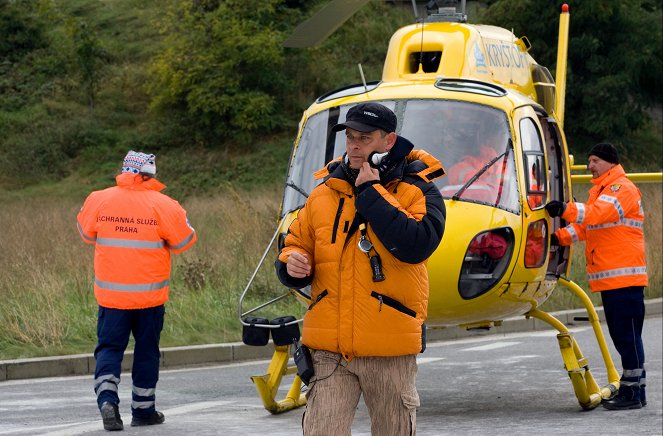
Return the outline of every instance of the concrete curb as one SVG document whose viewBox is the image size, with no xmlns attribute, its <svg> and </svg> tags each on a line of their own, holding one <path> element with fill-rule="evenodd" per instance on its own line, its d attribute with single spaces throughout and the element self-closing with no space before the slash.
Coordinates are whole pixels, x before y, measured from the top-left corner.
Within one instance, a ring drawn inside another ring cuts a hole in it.
<svg viewBox="0 0 663 436">
<path fill-rule="evenodd" d="M 161 368 L 169 369 L 261 359 L 270 359 L 273 352 L 272 347 L 258 347 L 248 346 L 240 342 L 230 343 L 161 348 Z M 75 355 L 9 360 L 0 361 L 0 381 L 47 377 L 82 375 L 94 374 L 95 360 L 92 354 Z M 525 331 L 550 330 L 551 326 L 534 318 L 526 319 L 521 316 L 504 320 L 502 325 L 486 331 L 469 331 L 458 328 L 429 329 L 426 337 L 429 342 Z M 573 318 L 587 316 L 584 308 L 550 313 L 556 318 L 569 327 L 585 322 Z M 663 298 L 645 300 L 647 317 L 661 316 L 663 312 Z M 133 352 L 127 350 L 122 365 L 123 371 L 130 371 L 133 359 Z M 605 321 L 602 307 L 597 307 L 596 311 L 601 321 Z M 606 329 L 603 333 L 608 337 Z"/>
</svg>

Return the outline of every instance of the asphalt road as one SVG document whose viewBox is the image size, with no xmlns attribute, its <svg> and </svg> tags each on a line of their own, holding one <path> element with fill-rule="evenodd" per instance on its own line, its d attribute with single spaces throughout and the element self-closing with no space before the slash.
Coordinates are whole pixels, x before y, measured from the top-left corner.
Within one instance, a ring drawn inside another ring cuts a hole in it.
<svg viewBox="0 0 663 436">
<path fill-rule="evenodd" d="M 663 435 L 662 343 L 663 329 L 660 316 L 645 319 L 645 346 L 647 354 L 648 406 L 640 410 L 624 411 L 608 411 L 600 407 L 591 411 L 583 411 L 578 404 L 565 370 L 553 330 L 494 335 L 431 344 L 419 360 L 418 386 L 422 404 L 417 415 L 418 435 L 555 435 L 562 434 L 585 435 Z M 267 361 L 254 362 L 199 368 L 162 371 L 157 391 L 157 407 L 166 414 L 166 424 L 147 428 L 130 428 L 130 374 L 123 374 L 120 386 L 121 410 L 125 423 L 125 433 L 148 435 L 301 435 L 301 408 L 279 415 L 271 415 L 264 409 L 249 376 L 266 373 Z M 90 376 L 5 381 L 0 383 L 0 435 L 52 435 L 105 434 L 97 410 Z M 606 371 L 590 326 L 579 325 L 572 330 L 599 385 L 607 384 Z M 370 423 L 365 406 L 360 401 L 353 428 L 353 435 L 370 435 Z M 278 397 L 283 397 L 288 387 L 285 382 Z M 611 346 L 612 357 L 618 356 Z M 618 360 L 615 367 L 622 372 Z"/>
</svg>

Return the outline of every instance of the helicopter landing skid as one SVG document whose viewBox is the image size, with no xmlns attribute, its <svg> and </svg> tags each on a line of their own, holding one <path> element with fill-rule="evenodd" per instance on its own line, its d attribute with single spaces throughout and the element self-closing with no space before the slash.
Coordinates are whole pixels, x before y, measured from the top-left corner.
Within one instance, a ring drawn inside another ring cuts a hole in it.
<svg viewBox="0 0 663 436">
<path fill-rule="evenodd" d="M 266 409 L 273 414 L 278 414 L 301 406 L 306 404 L 306 400 L 305 395 L 301 393 L 302 382 L 297 373 L 297 366 L 288 366 L 290 351 L 290 345 L 275 345 L 274 353 L 266 374 L 261 376 L 252 376 L 251 379 L 253 381 Z M 275 398 L 284 375 L 289 375 L 295 374 L 292 384 L 285 398 L 278 401 Z"/>
<path fill-rule="evenodd" d="M 588 318 L 592 325 L 606 367 L 609 383 L 602 388 L 597 384 L 589 368 L 588 360 L 583 356 L 579 346 L 566 326 L 552 315 L 537 309 L 530 310 L 526 315 L 542 320 L 555 328 L 560 332 L 557 336 L 564 364 L 572 383 L 576 396 L 581 407 L 585 410 L 591 410 L 595 408 L 605 399 L 612 398 L 618 391 L 620 378 L 615 368 L 602 332 L 598 316 L 589 298 L 582 289 L 575 283 L 560 277 L 559 282 L 582 300 L 588 312 Z"/>
</svg>

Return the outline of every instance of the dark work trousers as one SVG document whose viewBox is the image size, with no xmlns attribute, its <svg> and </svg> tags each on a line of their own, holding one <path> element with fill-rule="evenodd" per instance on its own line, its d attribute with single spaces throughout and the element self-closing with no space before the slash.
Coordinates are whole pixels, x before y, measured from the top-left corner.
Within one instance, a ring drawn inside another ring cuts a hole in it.
<svg viewBox="0 0 663 436">
<path fill-rule="evenodd" d="M 638 400 L 640 396 L 640 387 L 644 398 L 644 387 L 646 383 L 646 375 L 644 371 L 645 355 L 642 338 L 642 332 L 645 313 L 644 296 L 644 286 L 635 286 L 611 290 L 602 291 L 601 296 L 608 329 L 614 345 L 621 357 L 623 372 L 620 382 L 620 394 L 624 394 Z"/>
<path fill-rule="evenodd" d="M 95 380 L 95 390 L 99 407 L 106 401 L 119 405 L 118 386 L 120 381 L 121 365 L 124 353 L 132 333 L 135 342 L 132 371 L 132 415 L 137 416 L 149 416 L 155 412 L 155 390 L 158 379 L 160 357 L 159 342 L 164 320 L 165 309 L 164 304 L 153 308 L 127 310 L 99 307 L 97 329 L 98 342 L 94 354 L 96 359 Z"/>
</svg>

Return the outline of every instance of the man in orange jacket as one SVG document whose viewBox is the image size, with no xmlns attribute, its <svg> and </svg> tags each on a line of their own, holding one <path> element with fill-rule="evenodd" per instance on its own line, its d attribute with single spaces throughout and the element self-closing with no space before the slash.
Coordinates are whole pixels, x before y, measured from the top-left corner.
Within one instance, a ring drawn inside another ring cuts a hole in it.
<svg viewBox="0 0 663 436">
<path fill-rule="evenodd" d="M 93 192 L 87 198 L 77 217 L 78 230 L 84 242 L 95 245 L 94 268 L 95 272 L 94 291 L 99 306 L 97 329 L 98 342 L 94 354 L 96 359 L 95 380 L 95 393 L 105 429 L 111 431 L 124 429 L 119 412 L 118 385 L 120 381 L 121 363 L 131 333 L 135 341 L 132 372 L 132 427 L 164 423 L 164 414 L 155 410 L 155 390 L 158 379 L 160 358 L 159 341 L 164 319 L 170 276 L 170 252 L 178 253 L 186 250 L 195 244 L 197 236 L 187 219 L 186 213 L 179 203 L 160 192 L 166 186 L 154 178 L 156 174 L 155 155 L 129 151 L 124 160 L 120 174 L 116 178 L 117 186 Z"/>
<path fill-rule="evenodd" d="M 594 146 L 589 153 L 588 169 L 592 173 L 594 186 L 589 191 L 587 203 L 551 201 L 545 206 L 551 217 L 560 216 L 570 224 L 551 235 L 551 244 L 568 245 L 580 240 L 586 240 L 586 265 L 590 289 L 594 292 L 600 292 L 609 333 L 622 360 L 623 374 L 620 381 L 619 393 L 613 398 L 603 402 L 604 407 L 611 410 L 638 409 L 646 405 L 645 389 L 646 375 L 644 366 L 645 355 L 641 336 L 645 312 L 644 303 L 644 289 L 648 284 L 645 257 L 645 246 L 643 230 L 644 215 L 640 191 L 626 176 L 614 145 L 603 143 Z"/>
<path fill-rule="evenodd" d="M 315 175 L 325 180 L 313 190 L 291 225 L 275 267 L 279 278 L 287 287 L 300 288 L 310 285 L 312 302 L 304 318 L 302 343 L 311 349 L 314 374 L 309 384 L 306 409 L 302 423 L 304 436 L 326 434 L 349 435 L 359 398 L 363 396 L 371 418 L 371 433 L 375 435 L 411 435 L 416 433 L 416 407 L 420 404 L 416 386 L 416 354 L 424 351 L 428 293 L 427 259 L 437 248 L 443 235 L 446 212 L 440 192 L 432 181 L 445 174 L 441 163 L 428 153 L 413 149 L 413 143 L 396 134 L 397 118 L 393 111 L 381 104 L 370 102 L 356 105 L 348 110 L 345 122 L 334 126 L 332 132 L 346 131 L 346 155 L 329 163 Z"/>
</svg>

